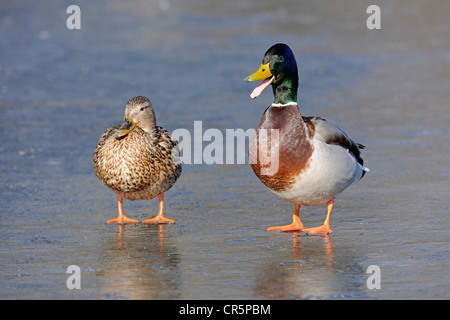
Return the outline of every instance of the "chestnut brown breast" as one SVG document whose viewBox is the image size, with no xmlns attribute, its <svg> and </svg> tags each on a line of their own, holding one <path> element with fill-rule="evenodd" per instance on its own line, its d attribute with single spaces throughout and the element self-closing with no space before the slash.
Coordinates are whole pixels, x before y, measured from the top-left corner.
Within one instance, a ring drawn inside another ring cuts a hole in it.
<svg viewBox="0 0 450 320">
<path fill-rule="evenodd" d="M 251 166 L 255 174 L 266 186 L 275 191 L 283 191 L 288 190 L 302 170 L 306 169 L 309 164 L 309 160 L 313 152 L 313 146 L 308 138 L 308 130 L 303 120 L 297 105 L 290 104 L 285 106 L 270 106 L 265 112 L 260 122 L 250 143 L 249 150 L 249 157 Z M 268 170 L 268 168 L 277 168 L 277 170 Z"/>
</svg>

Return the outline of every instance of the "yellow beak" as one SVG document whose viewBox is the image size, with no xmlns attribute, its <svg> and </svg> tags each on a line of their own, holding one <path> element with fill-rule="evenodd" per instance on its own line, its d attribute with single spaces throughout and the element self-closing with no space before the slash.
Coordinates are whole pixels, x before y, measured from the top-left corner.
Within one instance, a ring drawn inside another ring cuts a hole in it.
<svg viewBox="0 0 450 320">
<path fill-rule="evenodd" d="M 125 116 L 124 121 L 120 127 L 119 128 L 115 135 L 115 138 L 118 139 L 122 138 L 129 134 L 135 127 L 135 124 L 132 118 L 132 116 Z"/>
<path fill-rule="evenodd" d="M 264 80 L 272 76 L 271 71 L 270 73 L 269 63 L 265 64 L 261 64 L 260 68 L 254 73 L 248 76 L 243 80 L 245 81 L 257 81 Z"/>
<path fill-rule="evenodd" d="M 260 95 L 266 88 L 270 86 L 275 79 L 275 77 L 271 74 L 269 66 L 270 61 L 269 63 L 265 64 L 261 64 L 260 68 L 253 74 L 245 78 L 244 81 L 258 81 L 263 80 L 263 82 L 256 87 L 253 91 L 250 96 L 253 99 Z"/>
</svg>

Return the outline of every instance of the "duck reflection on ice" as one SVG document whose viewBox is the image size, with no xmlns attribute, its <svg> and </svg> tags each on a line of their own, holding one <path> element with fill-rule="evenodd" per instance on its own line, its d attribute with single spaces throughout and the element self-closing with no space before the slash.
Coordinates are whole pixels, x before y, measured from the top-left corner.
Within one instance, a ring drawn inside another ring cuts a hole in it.
<svg viewBox="0 0 450 320">
<path fill-rule="evenodd" d="M 104 254 L 101 258 L 103 259 L 104 268 L 100 274 L 103 282 L 101 286 L 104 298 L 153 299 L 177 299 L 177 288 L 180 282 L 179 257 L 176 246 L 167 240 L 167 231 L 163 225 L 152 226 L 134 225 L 117 225 L 116 241 L 110 241 L 109 247 L 103 250 Z"/>
<path fill-rule="evenodd" d="M 272 251 L 273 256 L 265 261 L 269 262 L 256 275 L 255 295 L 267 299 L 328 299 L 339 298 L 342 292 L 347 292 L 346 286 L 361 287 L 358 291 L 362 294 L 364 281 L 359 281 L 359 275 L 363 275 L 364 271 L 357 263 L 353 253 L 345 249 L 339 250 L 336 254 L 332 239 L 328 236 L 316 238 L 301 237 L 299 232 L 292 233 L 292 249 Z"/>
</svg>

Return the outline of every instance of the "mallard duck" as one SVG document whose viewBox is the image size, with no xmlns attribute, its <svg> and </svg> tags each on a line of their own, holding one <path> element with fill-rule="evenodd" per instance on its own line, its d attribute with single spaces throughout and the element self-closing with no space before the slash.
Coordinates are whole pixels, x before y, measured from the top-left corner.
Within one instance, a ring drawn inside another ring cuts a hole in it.
<svg viewBox="0 0 450 320">
<path fill-rule="evenodd" d="M 180 176 L 182 169 L 179 157 L 178 143 L 167 130 L 156 125 L 155 114 L 149 99 L 141 95 L 128 101 L 125 111 L 124 124 L 110 127 L 102 134 L 94 153 L 94 171 L 99 180 L 117 194 L 118 206 L 119 213 L 117 218 L 106 221 L 107 224 L 117 224 L 138 223 L 138 220 L 127 218 L 123 212 L 123 198 L 130 200 L 147 200 L 159 197 L 159 211 L 157 217 L 141 221 L 145 224 L 174 223 L 174 221 L 163 216 L 163 209 L 164 193 L 171 188 Z"/>
<path fill-rule="evenodd" d="M 251 167 L 258 178 L 275 194 L 282 199 L 295 205 L 292 223 L 288 225 L 271 227 L 266 230 L 295 231 L 301 231 L 311 235 L 324 235 L 331 234 L 330 223 L 330 217 L 334 203 L 334 198 L 352 184 L 360 180 L 369 169 L 364 166 L 360 151 L 364 146 L 355 142 L 335 123 L 320 117 L 306 117 L 301 115 L 297 102 L 298 76 L 297 66 L 293 51 L 285 44 L 276 44 L 267 50 L 263 58 L 260 68 L 253 74 L 243 80 L 248 81 L 264 81 L 251 92 L 250 98 L 255 98 L 271 85 L 273 90 L 274 102 L 266 109 L 250 143 L 249 150 L 249 156 Z M 327 204 L 327 216 L 322 226 L 314 228 L 305 228 L 299 217 L 300 206 L 315 206 Z M 268 158 L 269 151 L 277 156 Z M 277 168 L 269 173 L 269 167 Z"/>
</svg>

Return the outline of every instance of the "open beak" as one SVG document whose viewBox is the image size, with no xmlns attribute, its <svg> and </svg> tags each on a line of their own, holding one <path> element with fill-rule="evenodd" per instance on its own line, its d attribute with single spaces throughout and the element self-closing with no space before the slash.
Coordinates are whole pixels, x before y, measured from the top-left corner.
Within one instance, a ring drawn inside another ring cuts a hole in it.
<svg viewBox="0 0 450 320">
<path fill-rule="evenodd" d="M 124 137 L 130 133 L 135 127 L 135 124 L 132 118 L 132 116 L 125 116 L 124 121 L 117 131 L 115 135 L 116 140 L 117 139 L 120 139 Z"/>
<path fill-rule="evenodd" d="M 253 91 L 250 96 L 253 99 L 260 95 L 265 89 L 271 85 L 275 78 L 270 72 L 269 63 L 265 64 L 261 64 L 260 68 L 254 73 L 251 75 L 247 76 L 244 80 L 245 81 L 259 81 L 263 80 L 263 82 L 256 87 Z"/>
</svg>

